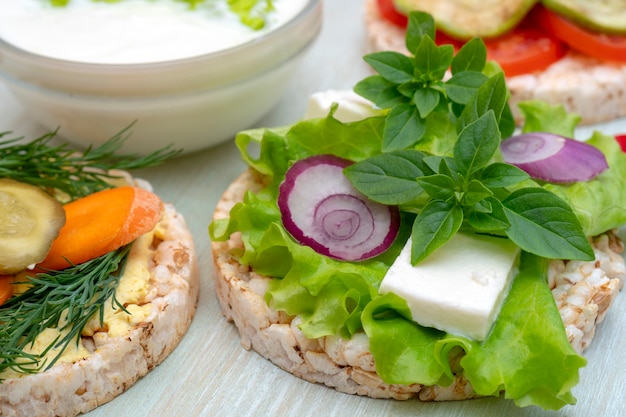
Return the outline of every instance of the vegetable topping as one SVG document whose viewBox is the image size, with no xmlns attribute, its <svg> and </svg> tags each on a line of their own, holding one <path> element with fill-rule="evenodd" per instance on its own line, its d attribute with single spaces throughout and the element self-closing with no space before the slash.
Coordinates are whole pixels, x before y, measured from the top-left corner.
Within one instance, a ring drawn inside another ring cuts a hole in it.
<svg viewBox="0 0 626 417">
<path fill-rule="evenodd" d="M 72 265 L 76 265 L 103 255 L 130 243 L 138 237 L 153 229 L 160 219 L 162 203 L 158 196 L 146 190 L 137 187 L 125 186 L 101 191 L 71 202 L 64 206 L 67 221 L 54 242 L 45 260 L 38 265 L 41 269 L 62 270 Z"/>
<path fill-rule="evenodd" d="M 588 238 L 626 223 L 626 154 L 620 151 L 614 138 L 595 132 L 588 142 L 604 154 L 611 167 L 598 179 L 570 184 L 531 181 L 528 173 L 510 163 L 503 163 L 502 138 L 510 138 L 515 129 L 503 72 L 486 62 L 487 51 L 482 39 L 473 39 L 459 49 L 435 44 L 435 22 L 430 15 L 415 12 L 409 13 L 405 44 L 411 55 L 391 52 L 371 53 L 363 58 L 377 73 L 356 84 L 353 91 L 377 105 L 371 117 L 343 123 L 335 118 L 336 104 L 325 118 L 303 120 L 290 127 L 241 131 L 235 139 L 245 161 L 263 178 L 265 186 L 234 206 L 228 218 L 215 219 L 208 229 L 212 240 L 227 241 L 236 232 L 245 247 L 236 254 L 242 264 L 271 279 L 264 298 L 277 310 L 302 319 L 298 329 L 309 339 L 335 334 L 346 338 L 365 331 L 378 373 L 385 382 L 397 384 L 449 385 L 456 374 L 463 374 L 478 395 L 503 395 L 521 406 L 535 405 L 554 410 L 576 402 L 571 392 L 586 361 L 574 351 L 565 334 L 563 322 L 547 282 L 548 259 L 596 259 Z M 407 301 L 393 292 L 380 294 L 381 283 L 410 236 L 411 255 L 405 264 L 407 269 L 423 261 L 425 265 L 460 231 L 508 238 L 522 250 L 519 269 L 492 330 L 482 342 L 419 325 L 412 317 Z M 522 132 L 542 131 L 572 137 L 578 118 L 565 114 L 563 107 L 534 101 L 524 104 L 525 123 Z M 342 262 L 337 253 L 357 259 L 373 249 L 355 245 L 368 236 L 378 236 L 371 246 L 382 252 L 384 238 L 394 227 L 395 213 L 385 213 L 379 221 L 368 200 L 398 209 L 401 217 L 399 236 L 384 254 L 362 262 Z M 549 144 L 540 159 L 560 158 L 571 144 Z M 383 227 L 380 232 L 372 231 L 372 225 L 380 221 Z"/>
<path fill-rule="evenodd" d="M 38 187 L 8 179 L 0 179 L 0 274 L 11 274 L 16 273 L 44 259 L 65 221 L 65 215 L 62 205 Z"/>
<path fill-rule="evenodd" d="M 514 136 L 503 141 L 501 145 L 501 151 L 506 162 L 514 165 L 525 171 L 533 178 L 556 183 L 566 183 L 590 180 L 606 170 L 608 166 L 605 156 L 600 150 L 586 143 L 549 133 L 527 133 Z"/>
<path fill-rule="evenodd" d="M 11 298 L 14 292 L 13 289 L 13 275 L 2 275 L 0 278 L 0 306 L 5 302 L 10 298 Z"/>
<path fill-rule="evenodd" d="M 0 132 L 0 257 L 8 256 L 15 272 L 21 271 L 35 263 L 41 268 L 16 274 L 0 271 L 0 374 L 8 369 L 21 373 L 32 373 L 51 366 L 57 361 L 70 343 L 75 343 L 89 319 L 98 313 L 102 314 L 106 300 L 117 308 L 124 309 L 114 296 L 133 240 L 153 228 L 160 217 L 162 201 L 153 193 L 130 186 L 114 188 L 114 180 L 124 178 L 115 170 L 130 170 L 154 166 L 181 152 L 167 147 L 143 157 L 118 153 L 126 137 L 124 130 L 103 144 L 78 153 L 65 144 L 51 145 L 55 131 L 27 143 L 20 138 L 4 139 L 7 132 Z M 47 328 L 58 328 L 65 335 L 54 340 L 39 354 L 28 353 L 28 348 Z M 35 259 L 17 262 L 18 256 L 39 245 L 45 246 Z M 28 228 L 47 228 L 48 234 L 37 242 L 28 233 Z M 58 353 L 49 361 L 43 360 L 47 352 L 58 347 Z M 21 234 L 27 237 L 27 246 L 16 243 Z M 20 228 L 11 226 L 18 220 Z"/>
<path fill-rule="evenodd" d="M 287 172 L 284 182 L 280 185 L 278 203 L 285 228 L 299 243 L 313 248 L 316 252 L 338 259 L 350 261 L 358 261 L 373 257 L 385 251 L 393 242 L 398 232 L 400 220 L 399 213 L 395 206 L 386 206 L 369 200 L 352 186 L 342 172 L 345 167 L 352 165 L 350 161 L 330 155 L 317 155 L 297 161 Z"/>
</svg>

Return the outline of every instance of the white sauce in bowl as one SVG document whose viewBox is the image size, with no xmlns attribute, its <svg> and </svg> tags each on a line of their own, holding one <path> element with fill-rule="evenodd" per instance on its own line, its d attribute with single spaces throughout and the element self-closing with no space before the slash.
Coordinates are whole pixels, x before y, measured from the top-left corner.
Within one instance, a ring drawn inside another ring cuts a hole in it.
<svg viewBox="0 0 626 417">
<path fill-rule="evenodd" d="M 124 0 L 112 3 L 89 0 L 71 0 L 66 7 L 54 7 L 46 0 L 12 0 L 3 2 L 0 17 L 0 38 L 6 42 L 29 52 L 53 58 L 87 63 L 130 64 L 157 62 L 193 57 L 225 49 L 248 42 L 285 23 L 302 10 L 308 0 L 274 0 L 275 10 L 268 15 L 268 21 L 262 30 L 254 30 L 240 23 L 238 16 L 229 11 L 226 0 L 208 1 L 191 11 L 187 3 L 174 0 Z"/>
</svg>

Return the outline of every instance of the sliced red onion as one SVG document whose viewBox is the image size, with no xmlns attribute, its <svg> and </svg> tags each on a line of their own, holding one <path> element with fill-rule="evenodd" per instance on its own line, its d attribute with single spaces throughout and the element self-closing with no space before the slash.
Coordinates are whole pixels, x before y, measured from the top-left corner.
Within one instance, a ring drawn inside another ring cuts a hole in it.
<svg viewBox="0 0 626 417">
<path fill-rule="evenodd" d="M 585 181 L 592 179 L 608 168 L 605 156 L 600 150 L 586 143 L 554 134 L 538 132 L 517 135 L 503 141 L 501 145 L 501 151 L 505 162 L 516 166 L 529 174 L 533 178 L 556 183 L 567 183 Z"/>
<path fill-rule="evenodd" d="M 383 205 L 372 201 L 355 189 L 343 173 L 343 169 L 353 162 L 333 155 L 316 155 L 298 161 L 287 171 L 285 179 L 279 188 L 278 204 L 286 230 L 301 244 L 310 247 L 319 253 L 339 260 L 356 261 L 367 259 L 383 253 L 393 242 L 398 233 L 400 222 L 399 211 L 397 207 Z"/>
</svg>

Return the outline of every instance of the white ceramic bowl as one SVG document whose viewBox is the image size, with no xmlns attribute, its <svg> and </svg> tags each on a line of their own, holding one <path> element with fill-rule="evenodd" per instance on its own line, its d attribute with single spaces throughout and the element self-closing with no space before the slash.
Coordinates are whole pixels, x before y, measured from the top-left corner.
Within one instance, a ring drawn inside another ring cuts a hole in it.
<svg viewBox="0 0 626 417">
<path fill-rule="evenodd" d="M 51 131 L 58 128 L 61 137 L 81 148 L 99 145 L 133 123 L 130 137 L 125 141 L 123 151 L 144 154 L 171 144 L 187 153 L 212 146 L 232 138 L 238 131 L 248 128 L 270 111 L 283 94 L 288 79 L 294 74 L 303 55 L 319 33 L 322 19 L 322 0 L 310 0 L 302 11 L 285 24 L 249 42 L 227 49 L 192 58 L 144 64 L 93 64 L 54 59 L 24 51 L 0 39 L 0 79 L 35 120 Z"/>
</svg>

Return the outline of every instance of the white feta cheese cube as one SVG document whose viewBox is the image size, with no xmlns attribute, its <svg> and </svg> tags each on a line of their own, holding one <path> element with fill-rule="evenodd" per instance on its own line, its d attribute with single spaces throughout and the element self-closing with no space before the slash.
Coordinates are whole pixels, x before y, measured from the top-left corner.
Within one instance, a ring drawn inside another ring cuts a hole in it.
<svg viewBox="0 0 626 417">
<path fill-rule="evenodd" d="M 369 101 L 350 90 L 325 90 L 327 91 L 316 92 L 310 96 L 304 119 L 327 117 L 333 103 L 337 103 L 338 107 L 333 116 L 338 120 L 345 123 L 357 121 L 373 116 L 382 114 L 381 110 L 375 108 L 372 102 Z"/>
<path fill-rule="evenodd" d="M 484 340 L 488 334 L 499 313 L 517 271 L 519 248 L 508 239 L 479 235 L 458 233 L 447 242 L 415 267 L 410 261 L 412 239 L 410 239 L 383 279 L 379 292 L 383 293 L 392 292 L 406 300 L 414 321 L 423 326 L 465 336 L 475 340 Z"/>
</svg>

